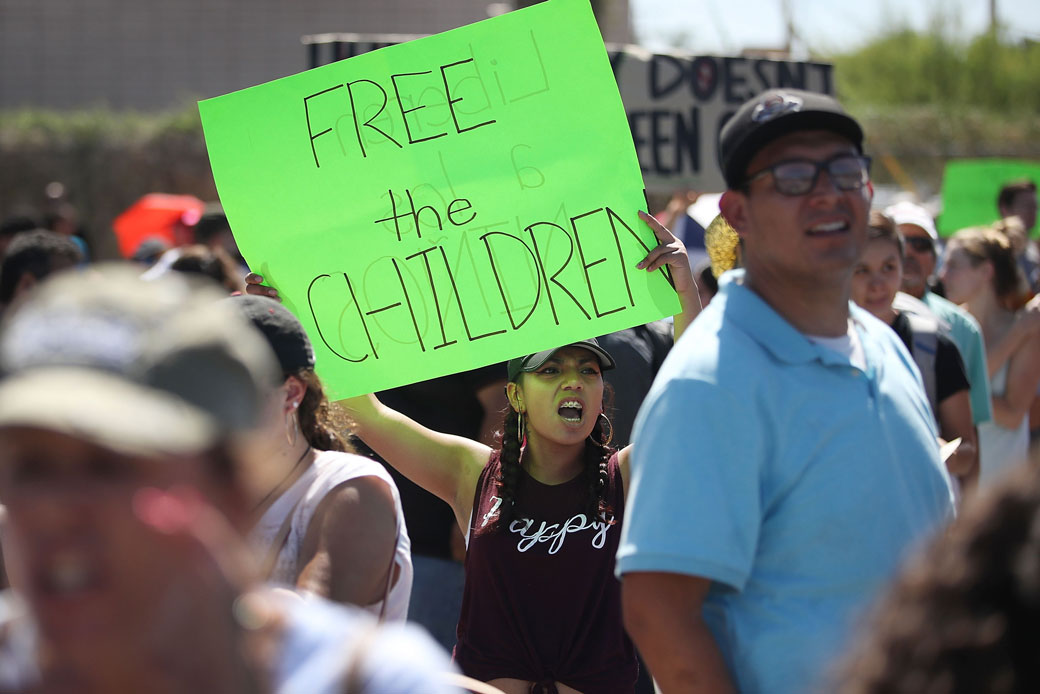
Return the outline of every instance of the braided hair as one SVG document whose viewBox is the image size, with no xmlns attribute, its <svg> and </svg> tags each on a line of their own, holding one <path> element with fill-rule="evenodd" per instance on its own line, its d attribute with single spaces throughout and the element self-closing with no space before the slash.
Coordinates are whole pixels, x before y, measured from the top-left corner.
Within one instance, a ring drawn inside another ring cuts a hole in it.
<svg viewBox="0 0 1040 694">
<path fill-rule="evenodd" d="M 610 445 L 608 435 L 612 432 L 607 415 L 599 416 L 592 431 L 585 441 L 583 456 L 584 465 L 581 475 L 586 480 L 587 490 L 585 504 L 581 511 L 588 519 L 613 516 L 613 509 L 605 500 L 609 480 L 608 461 L 615 451 Z M 521 455 L 522 437 L 519 427 L 519 415 L 507 407 L 501 432 L 500 471 L 495 480 L 497 496 L 502 499 L 497 518 L 477 532 L 492 532 L 507 528 L 515 518 L 518 483 L 521 475 Z"/>
</svg>

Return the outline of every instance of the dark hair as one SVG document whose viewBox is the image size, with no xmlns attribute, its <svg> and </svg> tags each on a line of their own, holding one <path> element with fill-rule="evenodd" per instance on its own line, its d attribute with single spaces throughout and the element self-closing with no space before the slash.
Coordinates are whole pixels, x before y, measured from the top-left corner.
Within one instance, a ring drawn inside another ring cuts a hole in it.
<svg viewBox="0 0 1040 694">
<path fill-rule="evenodd" d="M 927 550 L 912 561 L 882 602 L 861 642 L 838 673 L 835 689 L 843 694 L 878 694 L 890 692 L 926 692 L 930 694 L 962 694 L 1040 691 L 1040 660 L 1035 649 L 1040 641 L 1040 468 L 1026 463 L 991 489 L 970 500 L 946 533 L 938 537 Z"/>
<path fill-rule="evenodd" d="M 699 286 L 707 290 L 713 298 L 718 293 L 718 283 L 713 271 L 710 261 L 704 263 L 698 267 L 695 274 L 695 278 Z"/>
<path fill-rule="evenodd" d="M 613 433 L 605 414 L 598 418 L 592 431 L 585 441 L 583 476 L 587 483 L 586 505 L 582 512 L 590 519 L 612 515 L 613 511 L 604 498 L 609 481 L 608 462 L 614 451 L 607 435 Z M 508 529 L 510 523 L 514 520 L 517 488 L 521 473 L 520 456 L 522 443 L 518 426 L 518 414 L 511 408 L 506 407 L 501 440 L 500 458 L 501 472 L 495 481 L 497 494 L 502 500 L 497 519 L 477 532 L 491 532 L 501 529 Z M 608 429 L 603 431 L 606 420 Z"/>
<path fill-rule="evenodd" d="M 959 231 L 951 238 L 951 243 L 963 249 L 968 256 L 973 267 L 987 261 L 991 263 L 993 270 L 993 288 L 998 298 L 1010 306 L 1017 303 L 1020 297 L 1022 282 L 1021 274 L 1008 238 L 1002 233 L 988 227 L 974 227 Z"/>
<path fill-rule="evenodd" d="M 65 235 L 42 229 L 36 229 L 16 234 L 8 245 L 0 267 L 0 303 L 9 303 L 13 298 L 19 281 L 26 272 L 41 281 L 53 271 L 57 261 L 64 260 L 71 264 L 76 264 L 84 259 L 78 246 Z"/>
<path fill-rule="evenodd" d="M 330 402 L 325 394 L 321 381 L 313 369 L 303 369 L 288 375 L 296 377 L 307 387 L 298 410 L 299 425 L 304 437 L 311 446 L 318 450 L 331 450 L 345 452 L 355 452 L 353 447 L 343 434 L 352 428 L 352 422 L 347 414 L 338 404 Z"/>
<path fill-rule="evenodd" d="M 202 275 L 215 281 L 228 293 L 245 290 L 244 283 L 233 260 L 224 249 L 197 244 L 193 244 L 179 249 L 179 256 L 170 266 L 171 270 L 192 274 Z"/>
<path fill-rule="evenodd" d="M 205 206 L 201 215 L 193 230 L 195 242 L 203 244 L 208 244 L 211 238 L 221 232 L 230 230 L 230 226 L 222 207 L 219 203 L 210 203 Z"/>
<path fill-rule="evenodd" d="M 867 235 L 867 240 L 884 240 L 889 241 L 897 246 L 900 259 L 905 258 L 905 242 L 893 219 L 876 209 L 871 209 L 869 213 Z"/>
<path fill-rule="evenodd" d="M 1037 187 L 1034 181 L 1026 179 L 1021 179 L 1004 184 L 998 194 L 997 203 L 998 211 L 1003 215 L 1003 210 L 1013 204 L 1014 198 L 1021 193 L 1030 193 L 1035 195 L 1037 191 Z"/>
<path fill-rule="evenodd" d="M 7 236 L 13 236 L 19 233 L 33 230 L 40 227 L 32 218 L 21 215 L 13 215 L 4 219 L 0 226 L 0 237 Z"/>
</svg>

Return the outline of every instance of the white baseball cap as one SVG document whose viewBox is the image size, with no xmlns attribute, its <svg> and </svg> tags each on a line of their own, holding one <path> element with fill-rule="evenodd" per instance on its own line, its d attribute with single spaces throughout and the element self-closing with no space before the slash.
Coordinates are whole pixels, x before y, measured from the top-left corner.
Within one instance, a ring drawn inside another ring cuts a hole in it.
<svg viewBox="0 0 1040 694">
<path fill-rule="evenodd" d="M 938 236 L 932 216 L 924 207 L 908 201 L 901 201 L 886 208 L 883 213 L 891 218 L 896 225 L 912 224 L 924 230 L 933 241 L 938 241 Z"/>
</svg>

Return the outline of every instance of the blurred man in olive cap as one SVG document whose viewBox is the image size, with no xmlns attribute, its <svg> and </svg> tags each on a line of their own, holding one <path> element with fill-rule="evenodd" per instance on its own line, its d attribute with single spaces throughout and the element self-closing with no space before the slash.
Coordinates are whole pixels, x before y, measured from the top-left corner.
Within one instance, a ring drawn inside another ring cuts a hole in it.
<svg viewBox="0 0 1040 694">
<path fill-rule="evenodd" d="M 372 626 L 357 613 L 258 590 L 257 570 L 241 538 L 256 505 L 247 485 L 253 430 L 281 374 L 264 339 L 216 295 L 195 288 L 176 276 L 145 283 L 126 267 L 60 275 L 43 283 L 6 319 L 0 338 L 0 498 L 8 509 L 3 538 L 13 590 L 0 597 L 0 692 L 340 692 L 347 667 L 353 667 L 374 691 L 425 692 L 449 666 L 446 657 L 416 634 L 392 628 L 371 641 L 364 659 L 351 665 L 350 653 Z M 392 652 L 404 649 L 411 662 Z"/>
<path fill-rule="evenodd" d="M 663 692 L 740 692 L 799 693 L 811 691 L 848 636 L 848 626 L 893 573 L 907 548 L 952 512 L 949 478 L 940 460 L 933 418 L 913 361 L 891 328 L 849 302 L 852 270 L 864 246 L 872 192 L 860 125 L 831 97 L 793 89 L 766 91 L 742 105 L 719 133 L 720 163 L 728 189 L 719 203 L 722 214 L 740 237 L 742 269 L 723 274 L 717 295 L 673 348 L 641 409 L 635 428 L 631 478 L 618 557 L 627 626 Z"/>
</svg>

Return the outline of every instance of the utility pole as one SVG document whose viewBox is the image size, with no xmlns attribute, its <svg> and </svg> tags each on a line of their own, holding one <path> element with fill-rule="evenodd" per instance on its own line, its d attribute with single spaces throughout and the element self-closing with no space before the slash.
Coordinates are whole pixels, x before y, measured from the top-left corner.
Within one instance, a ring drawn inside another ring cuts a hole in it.
<svg viewBox="0 0 1040 694">
<path fill-rule="evenodd" d="M 781 0 L 781 11 L 785 27 L 785 37 L 784 50 L 789 58 L 791 55 L 796 34 L 793 21 L 793 11 L 791 5 L 791 0 Z"/>
</svg>

